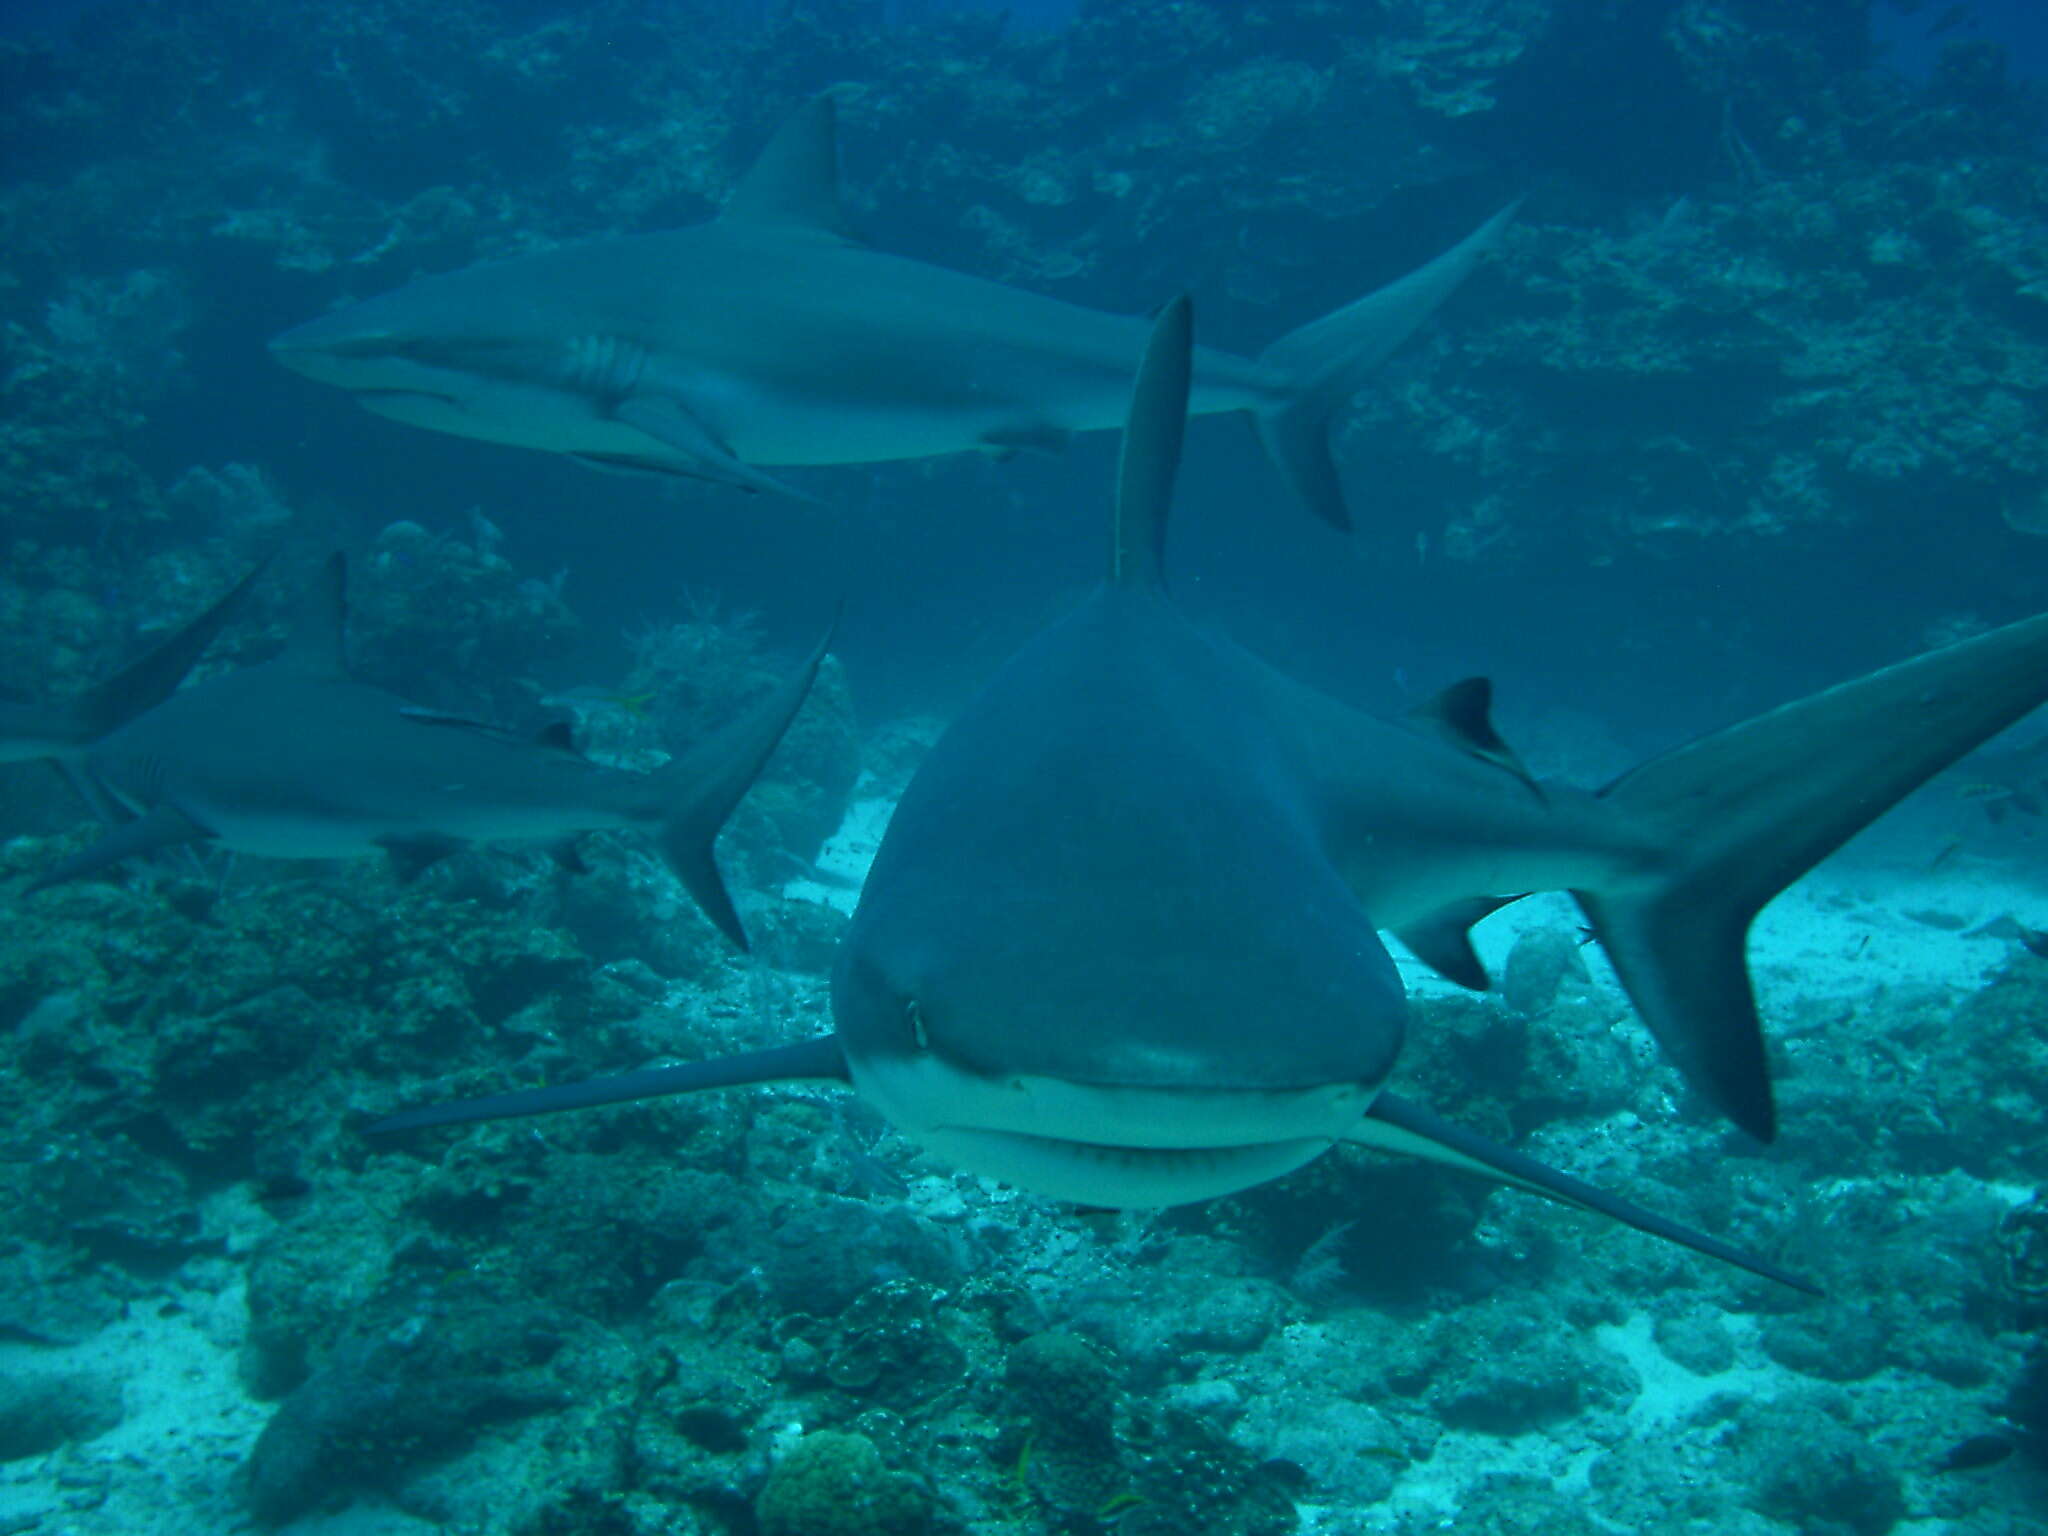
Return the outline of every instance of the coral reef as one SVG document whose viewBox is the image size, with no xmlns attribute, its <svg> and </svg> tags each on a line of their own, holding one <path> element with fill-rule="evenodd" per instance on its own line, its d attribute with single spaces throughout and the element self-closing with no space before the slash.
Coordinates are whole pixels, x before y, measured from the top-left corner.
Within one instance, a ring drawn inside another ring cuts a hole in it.
<svg viewBox="0 0 2048 1536">
<path fill-rule="evenodd" d="M 721 850 L 757 948 L 736 958 L 633 838 L 586 838 L 575 875 L 526 850 L 479 850 L 403 886 L 382 866 L 185 863 L 23 898 L 21 887 L 87 836 L 79 809 L 39 767 L 0 774 L 0 1529 L 104 1534 L 317 1521 L 332 1509 L 482 1536 L 762 1536 L 1666 1530 L 1991 1535 L 2038 1528 L 2047 1415 L 2047 962 L 2007 939 L 1987 978 L 1808 992 L 1803 976 L 1766 976 L 1787 1132 L 1768 1152 L 1717 1129 L 1658 1060 L 1564 915 L 1524 930 L 1495 999 L 1420 995 L 1398 1087 L 1479 1130 L 1815 1275 L 1829 1299 L 1812 1304 L 1572 1212 L 1345 1150 L 1237 1198 L 1146 1217 L 1066 1212 L 939 1167 L 821 1088 L 721 1094 L 373 1143 L 361 1128 L 400 1105 L 783 1042 L 823 1032 L 838 910 L 779 898 L 860 797 L 886 802 L 932 734 L 892 721 L 863 741 L 836 661 Z M 293 578 L 336 544 L 356 554 L 352 652 L 362 674 L 425 704 L 527 729 L 567 716 L 592 756 L 645 769 L 745 708 L 829 606 L 716 562 L 680 608 L 677 549 L 733 555 L 712 525 L 805 515 L 677 489 L 602 528 L 542 471 L 396 443 L 359 461 L 285 399 L 260 346 L 281 325 L 427 272 L 569 239 L 704 218 L 791 101 L 836 88 L 853 214 L 902 252 L 1125 311 L 1193 285 L 1209 336 L 1248 349 L 1526 192 L 1501 256 L 1356 406 L 1343 450 L 1377 495 L 1362 541 L 1495 582 L 1583 568 L 1635 589 L 1726 550 L 1761 575 L 1878 555 L 1971 574 L 1968 601 L 1883 589 L 1868 599 L 1886 627 L 1951 635 L 2036 594 L 2048 341 L 2038 126 L 1982 48 L 1955 50 L 1923 89 L 1867 68 L 1862 4 L 1726 0 L 1618 7 L 1562 0 L 1094 4 L 1045 32 L 942 6 L 681 6 L 198 2 L 99 7 L 69 43 L 0 43 L 0 682 L 56 696 L 101 680 L 274 548 L 278 567 L 208 666 L 255 661 L 281 644 Z M 1009 538 L 1038 516 L 954 465 L 831 488 L 847 547 L 905 542 L 971 514 Z M 1614 749 L 1565 698 L 1534 743 L 1593 783 Z M 662 604 L 612 600 L 611 582 L 645 565 Z M 1631 631 L 1613 644 L 1666 693 L 1656 654 Z M 763 538 L 779 559 L 818 530 L 789 520 Z"/>
</svg>

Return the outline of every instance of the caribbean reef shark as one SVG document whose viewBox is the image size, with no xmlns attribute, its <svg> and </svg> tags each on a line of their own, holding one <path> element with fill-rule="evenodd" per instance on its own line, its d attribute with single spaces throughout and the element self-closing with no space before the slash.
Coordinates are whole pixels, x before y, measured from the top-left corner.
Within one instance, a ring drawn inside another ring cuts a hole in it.
<svg viewBox="0 0 2048 1536">
<path fill-rule="evenodd" d="M 2048 615 L 1830 689 L 1654 759 L 1595 794 L 1531 778 L 1489 722 L 1485 681 L 1457 683 L 1409 723 L 1381 723 L 1295 683 L 1227 640 L 1194 627 L 1165 596 L 1160 561 L 1192 370 L 1188 306 L 1180 300 L 1156 326 L 1125 431 L 1109 581 L 1072 615 L 1025 646 L 942 737 L 899 802 L 838 957 L 831 995 L 836 1033 L 775 1049 L 403 1112 L 372 1127 L 379 1133 L 771 1081 L 847 1082 L 925 1149 L 1015 1185 L 1094 1206 L 1159 1206 L 1225 1194 L 1284 1175 L 1341 1142 L 1419 1155 L 1552 1196 L 1798 1287 L 1798 1276 L 1471 1134 L 1386 1091 L 1408 1021 L 1401 981 L 1378 933 L 1389 929 L 1454 982 L 1486 987 L 1467 927 L 1522 892 L 1572 890 L 1650 1028 L 1709 1099 L 1761 1138 L 1774 1134 L 1774 1109 L 1744 951 L 1749 925 L 1763 904 L 1894 802 L 2048 696 Z"/>
<path fill-rule="evenodd" d="M 745 934 L 712 854 L 717 832 L 776 747 L 806 696 L 824 654 L 824 640 L 797 671 L 729 725 L 651 775 L 604 768 L 577 754 L 562 728 L 531 739 L 478 722 L 417 709 L 398 695 L 350 679 L 343 660 L 346 566 L 339 554 L 327 562 L 282 656 L 193 686 L 95 742 L 75 763 L 94 791 L 132 816 L 99 842 L 57 865 L 30 886 L 33 891 L 80 877 L 139 853 L 203 841 L 257 856 L 340 859 L 386 851 L 408 873 L 475 840 L 559 841 L 580 832 L 614 827 L 645 827 L 700 908 L 736 946 L 746 948 Z"/>
<path fill-rule="evenodd" d="M 97 740 L 171 698 L 233 615 L 264 568 L 261 563 L 220 598 L 133 663 L 102 684 L 66 698 L 41 701 L 0 699 L 0 763 L 51 760 L 68 767 Z"/>
<path fill-rule="evenodd" d="M 1094 1206 L 1160 1206 L 1224 1194 L 1285 1174 L 1341 1142 L 1428 1157 L 1581 1206 L 1797 1287 L 1797 1276 L 1455 1127 L 1386 1089 L 1404 1039 L 1407 1005 L 1382 929 L 1457 982 L 1487 985 L 1466 929 L 1519 892 L 1565 888 L 1576 895 L 1638 1009 L 1707 1097 L 1761 1137 L 1774 1130 L 1770 1091 L 1743 946 L 1752 917 L 1772 896 L 1916 785 L 2048 696 L 2048 618 L 2032 619 L 1823 692 L 1653 759 L 1595 794 L 1532 779 L 1489 723 L 1483 682 L 1459 683 L 1412 721 L 1382 723 L 1307 689 L 1179 613 L 1160 579 L 1164 534 L 1190 382 L 1189 311 L 1182 301 L 1165 310 L 1144 362 L 1125 434 L 1110 578 L 1078 611 L 1029 642 L 943 735 L 900 800 L 839 953 L 833 984 L 834 1034 L 785 1047 L 412 1111 L 380 1123 L 383 1132 L 782 1079 L 847 1083 L 926 1150 L 1015 1185 Z"/>
<path fill-rule="evenodd" d="M 785 122 L 714 221 L 690 229 L 584 243 L 426 278 L 283 333 L 270 346 L 284 366 L 352 393 L 366 408 L 396 420 L 457 435 L 560 453 L 597 465 L 700 478 L 756 491 L 792 492 L 758 466 L 854 464 L 954 453 L 1054 447 L 1071 433 L 1116 426 L 1128 396 L 1129 360 L 1141 350 L 1147 325 L 872 249 L 849 233 L 837 183 L 834 103 L 821 95 Z M 1206 348 L 1197 351 L 1190 407 L 1197 413 L 1248 412 L 1295 493 L 1338 528 L 1349 522 L 1328 439 L 1332 419 L 1370 373 L 1468 275 L 1509 215 L 1506 211 L 1426 266 L 1276 341 L 1256 360 Z"/>
</svg>

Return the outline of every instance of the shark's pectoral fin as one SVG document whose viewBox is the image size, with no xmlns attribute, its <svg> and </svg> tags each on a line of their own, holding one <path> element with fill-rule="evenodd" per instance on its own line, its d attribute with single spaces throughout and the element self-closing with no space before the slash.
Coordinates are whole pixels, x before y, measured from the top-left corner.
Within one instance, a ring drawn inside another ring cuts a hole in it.
<svg viewBox="0 0 2048 1536">
<path fill-rule="evenodd" d="M 367 1134 L 386 1135 L 433 1126 L 529 1116 L 720 1088 L 789 1081 L 847 1082 L 845 1055 L 835 1034 L 791 1045 L 568 1084 L 452 1102 L 399 1113 L 368 1126 Z"/>
<path fill-rule="evenodd" d="M 142 816 L 120 824 L 87 849 L 60 862 L 28 886 L 30 893 L 86 876 L 132 857 L 211 838 L 212 834 L 171 804 L 160 804 Z"/>
<path fill-rule="evenodd" d="M 1744 1250 L 1617 1197 L 1518 1152 L 1446 1122 L 1424 1108 L 1390 1094 L 1381 1093 L 1358 1128 L 1344 1139 L 1378 1150 L 1422 1158 L 1483 1176 L 1608 1218 L 1811 1295 L 1822 1294 L 1814 1284 Z"/>
<path fill-rule="evenodd" d="M 389 855 L 393 872 L 401 884 L 410 884 L 433 865 L 465 849 L 468 845 L 464 840 L 444 834 L 425 833 L 412 836 L 378 839 L 378 845 Z"/>
<path fill-rule="evenodd" d="M 672 396 L 652 393 L 631 395 L 612 408 L 611 416 L 668 446 L 687 460 L 687 470 L 676 469 L 701 479 L 759 493 L 769 493 L 815 504 L 817 499 L 743 462 L 681 402 Z"/>
<path fill-rule="evenodd" d="M 1545 792 L 1491 722 L 1492 683 L 1485 677 L 1471 677 L 1452 684 L 1408 713 L 1413 722 L 1471 755 L 1502 768 L 1520 780 L 1542 801 Z"/>
<path fill-rule="evenodd" d="M 1474 991 L 1487 991 L 1491 987 L 1490 977 L 1469 940 L 1469 929 L 1496 911 L 1522 898 L 1520 894 L 1501 897 L 1481 897 L 1455 902 L 1395 931 L 1397 937 L 1413 954 L 1445 979 Z"/>
</svg>

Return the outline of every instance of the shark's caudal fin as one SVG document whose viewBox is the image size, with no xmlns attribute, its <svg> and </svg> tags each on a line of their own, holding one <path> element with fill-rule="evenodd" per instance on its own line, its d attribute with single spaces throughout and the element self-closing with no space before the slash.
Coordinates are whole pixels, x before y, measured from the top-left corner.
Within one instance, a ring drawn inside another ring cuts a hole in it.
<svg viewBox="0 0 2048 1536">
<path fill-rule="evenodd" d="M 1297 496 L 1321 519 L 1342 530 L 1352 526 L 1329 442 L 1333 420 L 1378 364 L 1419 326 L 1467 277 L 1514 215 L 1515 204 L 1495 215 L 1455 246 L 1404 277 L 1276 340 L 1259 360 L 1291 381 L 1294 389 L 1284 403 L 1259 415 L 1257 423 L 1265 448 Z"/>
<path fill-rule="evenodd" d="M 748 939 L 713 855 L 719 830 L 760 773 L 804 702 L 836 629 L 836 618 L 802 666 L 741 717 L 701 742 L 652 776 L 660 821 L 658 840 L 663 856 L 707 917 L 742 951 L 749 949 Z"/>
<path fill-rule="evenodd" d="M 10 703 L 0 707 L 0 761 L 48 755 L 86 746 L 170 698 L 232 617 L 269 563 L 267 557 L 204 611 L 110 679 L 74 697 L 42 705 Z"/>
<path fill-rule="evenodd" d="M 590 1080 L 433 1105 L 387 1117 L 365 1128 L 370 1135 L 388 1135 L 427 1127 L 529 1116 L 720 1088 L 789 1081 L 847 1082 L 848 1074 L 838 1037 L 830 1035 L 786 1046 Z"/>
<path fill-rule="evenodd" d="M 1184 295 L 1171 300 L 1159 313 L 1140 364 L 1122 442 L 1113 532 L 1110 580 L 1113 585 L 1155 589 L 1162 585 L 1165 535 L 1184 435 L 1191 377 L 1192 321 L 1190 300 Z"/>
<path fill-rule="evenodd" d="M 1734 1246 L 1603 1191 L 1526 1156 L 1449 1123 L 1413 1103 L 1382 1092 L 1368 1112 L 1365 1122 L 1347 1140 L 1383 1151 L 1419 1157 L 1468 1171 L 1601 1215 L 1798 1290 L 1817 1295 L 1818 1287 L 1794 1274 Z"/>
<path fill-rule="evenodd" d="M 1600 792 L 1666 850 L 1659 870 L 1575 894 L 1644 1020 L 1687 1077 L 1740 1126 L 1766 1141 L 1775 1133 L 1775 1114 L 1760 1028 L 1745 963 L 1745 937 L 1755 915 L 1775 895 L 1913 789 L 2048 699 L 2048 616 L 2039 616 L 1865 676 L 1696 741 L 1635 769 Z"/>
</svg>

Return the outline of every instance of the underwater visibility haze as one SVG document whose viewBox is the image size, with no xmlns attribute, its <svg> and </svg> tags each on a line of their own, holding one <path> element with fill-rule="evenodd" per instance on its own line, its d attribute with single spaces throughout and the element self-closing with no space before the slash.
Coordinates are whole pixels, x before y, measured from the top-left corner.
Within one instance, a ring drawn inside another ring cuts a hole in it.
<svg viewBox="0 0 2048 1536">
<path fill-rule="evenodd" d="M 1620 1531 L 2013 1536 L 2048 1526 L 2048 721 L 2048 190 L 2040 17 L 1994 0 L 1271 0 L 897 0 L 50 3 L 0 24 L 0 1532 L 552 1536 L 1242 1536 Z"/>
</svg>

